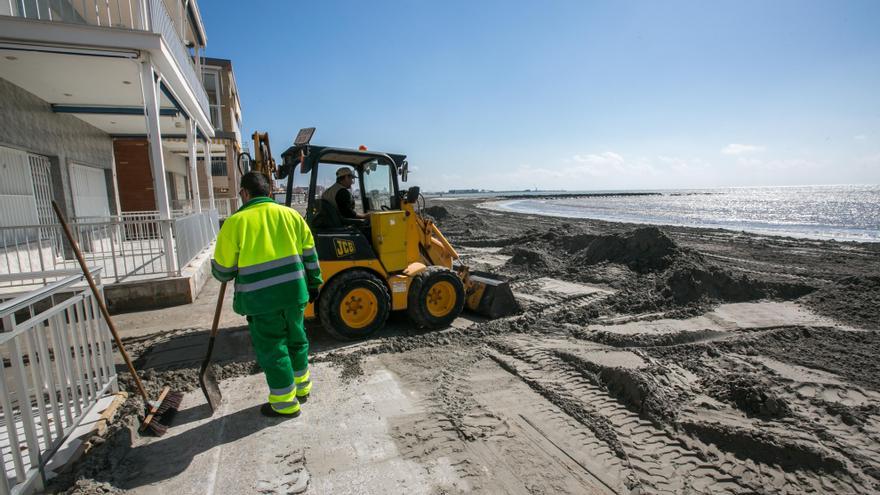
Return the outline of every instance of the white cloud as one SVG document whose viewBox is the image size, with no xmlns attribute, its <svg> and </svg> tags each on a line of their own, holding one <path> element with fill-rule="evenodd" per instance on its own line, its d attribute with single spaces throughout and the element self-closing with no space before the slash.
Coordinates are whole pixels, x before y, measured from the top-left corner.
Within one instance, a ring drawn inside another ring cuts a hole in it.
<svg viewBox="0 0 880 495">
<path fill-rule="evenodd" d="M 608 151 L 596 154 L 574 154 L 569 161 L 575 164 L 557 170 L 555 175 L 565 177 L 581 177 L 585 175 L 596 177 L 621 176 L 637 174 L 647 174 L 656 175 L 657 170 L 644 159 L 628 160 L 618 153 L 611 151 Z"/>
<path fill-rule="evenodd" d="M 721 154 L 734 155 L 740 155 L 754 153 L 764 151 L 764 147 L 756 145 L 745 144 L 731 143 L 721 149 Z"/>
<path fill-rule="evenodd" d="M 579 163 L 583 163 L 600 166 L 605 165 L 618 165 L 625 162 L 624 158 L 620 155 L 611 151 L 607 151 L 599 154 L 589 154 L 585 155 L 577 154 L 572 157 L 572 160 Z"/>
<path fill-rule="evenodd" d="M 655 160 L 661 167 L 677 173 L 696 173 L 705 171 L 709 166 L 709 164 L 698 158 L 686 158 L 662 155 L 658 155 Z"/>
<path fill-rule="evenodd" d="M 864 134 L 860 134 L 855 136 L 852 138 L 856 141 L 863 141 L 867 140 L 867 136 Z"/>
</svg>

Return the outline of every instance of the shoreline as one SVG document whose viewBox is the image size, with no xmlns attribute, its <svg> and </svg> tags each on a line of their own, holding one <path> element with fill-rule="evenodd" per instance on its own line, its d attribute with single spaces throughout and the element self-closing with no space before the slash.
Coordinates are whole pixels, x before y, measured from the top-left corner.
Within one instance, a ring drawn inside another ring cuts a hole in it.
<svg viewBox="0 0 880 495">
<path fill-rule="evenodd" d="M 567 215 L 561 212 L 522 211 L 504 207 L 502 203 L 520 200 L 551 200 L 587 197 L 644 196 L 660 195 L 660 193 L 653 194 L 622 194 L 594 195 L 506 197 L 485 197 L 478 199 L 467 198 L 462 200 L 477 202 L 476 207 L 492 211 L 517 214 L 557 218 L 585 220 L 640 226 L 649 226 L 722 230 L 732 233 L 747 233 L 762 236 L 769 236 L 798 239 L 844 243 L 852 242 L 860 244 L 875 244 L 880 245 L 880 238 L 860 237 L 854 234 L 841 236 L 836 236 L 834 231 L 827 235 L 803 233 L 798 231 L 771 228 L 749 227 L 736 227 L 710 223 L 700 224 L 668 223 L 646 220 L 587 217 L 576 215 Z M 444 198 L 443 201 L 450 201 L 454 200 Z M 855 232 L 868 232 L 863 229 Z"/>
</svg>

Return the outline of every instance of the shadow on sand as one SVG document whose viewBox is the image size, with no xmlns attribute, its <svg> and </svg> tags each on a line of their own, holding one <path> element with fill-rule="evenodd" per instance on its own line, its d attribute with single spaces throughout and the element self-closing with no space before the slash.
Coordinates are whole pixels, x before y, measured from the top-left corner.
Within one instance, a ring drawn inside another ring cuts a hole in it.
<svg viewBox="0 0 880 495">
<path fill-rule="evenodd" d="M 170 432 L 168 436 L 156 439 L 144 445 L 130 448 L 124 455 L 125 475 L 117 474 L 117 487 L 131 489 L 165 480 L 179 475 L 187 470 L 195 457 L 216 447 L 236 441 L 288 420 L 283 418 L 268 418 L 261 415 L 259 410 L 261 403 L 256 405 L 210 421 L 177 434 Z M 182 425 L 203 419 L 211 413 L 206 404 L 201 405 L 179 412 L 174 422 L 174 428 L 179 429 Z M 206 480 L 192 480 L 197 484 Z"/>
</svg>

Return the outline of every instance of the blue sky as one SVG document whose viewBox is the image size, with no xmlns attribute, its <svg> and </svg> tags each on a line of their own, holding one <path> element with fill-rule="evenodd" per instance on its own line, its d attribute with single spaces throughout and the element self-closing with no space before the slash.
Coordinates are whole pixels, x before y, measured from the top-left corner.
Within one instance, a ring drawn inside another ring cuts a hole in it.
<svg viewBox="0 0 880 495">
<path fill-rule="evenodd" d="M 406 153 L 414 170 L 409 181 L 431 192 L 454 188 L 587 190 L 807 184 L 880 184 L 880 2 L 750 1 L 716 2 L 459 1 L 239 2 L 210 0 L 199 3 L 208 33 L 207 56 L 232 59 L 242 100 L 245 132 L 269 131 L 276 155 L 287 148 L 300 127 L 317 126 L 314 143 Z"/>
</svg>

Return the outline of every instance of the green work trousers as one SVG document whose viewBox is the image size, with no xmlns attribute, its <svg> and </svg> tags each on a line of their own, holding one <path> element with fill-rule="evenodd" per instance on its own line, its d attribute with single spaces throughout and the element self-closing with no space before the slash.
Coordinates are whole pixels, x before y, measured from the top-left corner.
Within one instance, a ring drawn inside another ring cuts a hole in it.
<svg viewBox="0 0 880 495">
<path fill-rule="evenodd" d="M 269 387 L 273 391 L 290 387 L 294 385 L 294 376 L 300 376 L 308 370 L 308 354 L 309 346 L 303 323 L 304 311 L 306 304 L 286 308 L 280 311 L 246 316 L 257 361 L 263 370 Z"/>
</svg>

